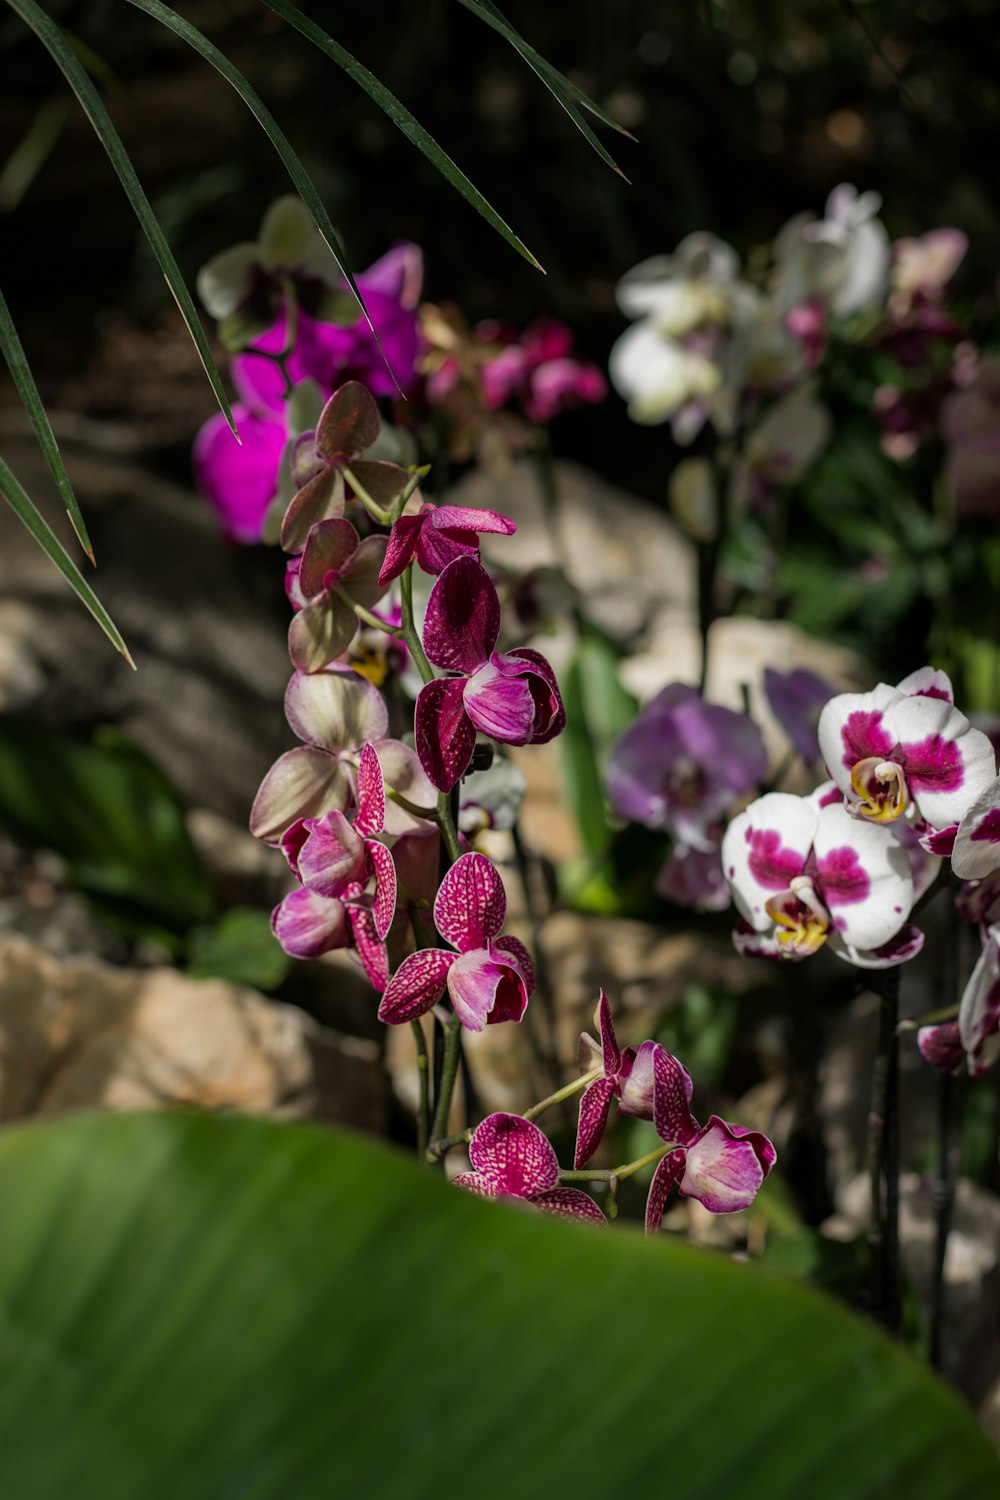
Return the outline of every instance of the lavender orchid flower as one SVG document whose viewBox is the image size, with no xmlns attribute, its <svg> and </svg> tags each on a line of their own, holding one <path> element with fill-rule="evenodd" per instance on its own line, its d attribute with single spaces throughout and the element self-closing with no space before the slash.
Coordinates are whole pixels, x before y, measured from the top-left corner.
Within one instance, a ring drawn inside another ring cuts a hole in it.
<svg viewBox="0 0 1000 1500">
<path fill-rule="evenodd" d="M 764 671 L 764 688 L 769 707 L 796 750 L 808 763 L 819 761 L 820 749 L 817 728 L 821 710 L 835 695 L 835 691 L 823 678 L 806 669 L 795 669 L 787 673 L 781 673 L 769 668 Z"/>
<path fill-rule="evenodd" d="M 713 1114 L 704 1128 L 700 1126 L 689 1110 L 693 1087 L 689 1075 L 677 1059 L 660 1046 L 653 1057 L 655 1127 L 661 1139 L 677 1145 L 659 1161 L 650 1186 L 646 1211 L 646 1234 L 659 1230 L 670 1187 L 677 1181 L 680 1195 L 695 1199 L 712 1213 L 733 1213 L 749 1207 L 776 1160 L 775 1148 L 765 1135 L 727 1122 Z"/>
<path fill-rule="evenodd" d="M 461 556 L 479 557 L 478 533 L 485 532 L 510 535 L 516 531 L 516 524 L 508 518 L 489 510 L 450 505 L 440 506 L 425 504 L 417 515 L 403 515 L 392 525 L 385 559 L 379 580 L 386 584 L 400 575 L 414 559 L 424 572 L 437 576 L 452 561 Z"/>
<path fill-rule="evenodd" d="M 310 530 L 295 584 L 305 603 L 294 615 L 288 632 L 289 652 L 293 665 L 300 671 L 313 674 L 337 659 L 348 649 L 358 629 L 359 619 L 353 608 L 354 602 L 369 610 L 386 591 L 387 585 L 379 583 L 379 572 L 385 553 L 386 539 L 375 535 L 361 540 L 351 523 L 340 518 L 320 521 Z"/>
<path fill-rule="evenodd" d="M 478 730 L 502 742 L 518 745 L 548 742 L 565 727 L 565 712 L 552 668 L 542 654 L 526 646 L 501 654 L 494 650 L 500 632 L 500 606 L 495 587 L 481 564 L 474 557 L 460 556 L 445 567 L 429 595 L 423 634 L 424 651 L 435 666 L 461 675 L 437 679 L 422 688 L 415 708 L 415 743 L 427 777 L 442 791 L 449 791 L 469 765 Z"/>
<path fill-rule="evenodd" d="M 928 667 L 915 672 L 894 687 L 882 683 L 869 694 L 840 694 L 828 703 L 819 718 L 818 735 L 825 763 L 854 817 L 877 823 L 890 823 L 904 815 L 927 826 L 928 848 L 935 854 L 949 853 L 960 820 L 997 774 L 995 754 L 990 739 L 954 707 L 952 687 L 947 675 Z"/>
<path fill-rule="evenodd" d="M 563 1218 L 605 1224 L 605 1216 L 590 1197 L 580 1190 L 559 1186 L 559 1166 L 553 1147 L 538 1126 L 522 1117 L 496 1112 L 488 1117 L 476 1128 L 470 1141 L 469 1154 L 474 1171 L 457 1175 L 453 1183 L 483 1197 L 523 1200 L 544 1212 Z"/>
<path fill-rule="evenodd" d="M 393 1025 L 413 1020 L 429 1011 L 447 992 L 462 1026 L 479 1032 L 488 1024 L 522 1019 L 535 983 L 533 964 L 523 945 L 514 937 L 497 937 L 506 916 L 506 899 L 500 878 L 489 859 L 475 852 L 462 855 L 443 878 L 434 903 L 434 919 L 438 932 L 457 952 L 437 948 L 417 950 L 404 960 L 387 985 L 379 1010 L 379 1019 Z"/>
<path fill-rule="evenodd" d="M 741 953 L 790 959 L 805 959 L 828 941 L 832 952 L 860 967 L 877 968 L 893 966 L 915 955 L 923 944 L 923 933 L 905 924 L 913 905 L 913 881 L 910 860 L 904 846 L 875 825 L 853 820 L 829 782 L 807 798 L 772 792 L 754 802 L 729 825 L 723 841 L 724 872 L 743 920 L 733 937 Z"/>
</svg>

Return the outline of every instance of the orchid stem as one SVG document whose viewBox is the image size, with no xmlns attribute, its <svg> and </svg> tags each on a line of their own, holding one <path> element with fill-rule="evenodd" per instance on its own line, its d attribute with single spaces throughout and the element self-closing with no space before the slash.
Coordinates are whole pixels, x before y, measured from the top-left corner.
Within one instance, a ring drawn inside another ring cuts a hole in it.
<svg viewBox="0 0 1000 1500">
<path fill-rule="evenodd" d="M 374 500 L 353 473 L 349 467 L 342 465 L 341 470 L 343 477 L 363 506 L 378 524 L 388 527 L 392 525 L 393 517 L 391 513 Z"/>
<path fill-rule="evenodd" d="M 466 1145 L 470 1142 L 473 1132 L 470 1127 L 464 1130 L 442 1138 L 434 1142 L 425 1153 L 425 1159 L 428 1163 L 437 1164 L 449 1150 L 461 1145 Z"/>
<path fill-rule="evenodd" d="M 899 1168 L 898 1105 L 898 1044 L 896 1034 L 898 1016 L 899 968 L 889 968 L 882 973 L 877 1052 L 873 1071 L 867 1154 L 871 1199 L 868 1237 L 871 1257 L 871 1310 L 890 1332 L 898 1332 L 900 1317 L 898 1254 L 898 1190 Z"/>
<path fill-rule="evenodd" d="M 445 1136 L 455 1082 L 458 1074 L 462 1026 L 458 1016 L 451 1016 L 446 1032 L 444 1056 L 432 1128 L 432 1146 L 436 1146 L 439 1139 Z"/>
<path fill-rule="evenodd" d="M 560 1181 L 596 1181 L 605 1182 L 614 1187 L 621 1181 L 633 1175 L 644 1167 L 659 1160 L 671 1151 L 675 1150 L 680 1143 L 671 1142 L 662 1144 L 648 1153 L 633 1161 L 609 1170 L 587 1168 L 576 1170 L 559 1171 Z"/>
<path fill-rule="evenodd" d="M 598 1066 L 577 1078 L 545 1098 L 524 1112 L 522 1118 L 530 1121 L 536 1118 L 550 1107 L 571 1097 L 603 1074 L 603 1066 Z"/>
<path fill-rule="evenodd" d="M 417 1116 L 417 1158 L 424 1159 L 427 1148 L 430 1119 L 429 1088 L 429 1056 L 425 1037 L 419 1019 L 415 1019 L 410 1022 L 416 1048 L 419 1087 L 419 1104 Z"/>
<path fill-rule="evenodd" d="M 360 620 L 369 626 L 397 639 L 405 639 L 405 631 L 401 628 L 390 625 L 364 606 L 352 598 L 339 584 L 334 591 L 353 611 Z"/>
<path fill-rule="evenodd" d="M 402 614 L 402 635 L 425 684 L 434 680 L 434 673 L 424 651 L 422 643 L 414 621 L 412 575 L 412 563 L 400 575 L 401 606 Z"/>
</svg>

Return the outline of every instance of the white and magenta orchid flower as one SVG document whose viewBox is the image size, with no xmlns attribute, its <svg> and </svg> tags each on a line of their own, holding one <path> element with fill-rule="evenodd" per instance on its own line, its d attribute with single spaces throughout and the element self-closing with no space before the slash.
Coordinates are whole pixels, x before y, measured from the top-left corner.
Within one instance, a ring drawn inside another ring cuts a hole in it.
<svg viewBox="0 0 1000 1500">
<path fill-rule="evenodd" d="M 874 192 L 859 194 L 851 184 L 841 184 L 830 193 L 822 220 L 809 213 L 798 214 L 781 229 L 775 239 L 775 270 L 772 283 L 782 309 L 789 311 L 818 300 L 836 314 L 846 315 L 880 309 L 884 303 L 888 282 L 890 255 L 888 234 L 877 216 L 882 198 Z"/>
<path fill-rule="evenodd" d="M 967 810 L 958 825 L 951 854 L 953 872 L 964 880 L 982 880 L 1000 870 L 1000 776 L 988 785 Z"/>
<path fill-rule="evenodd" d="M 989 926 L 984 936 L 982 952 L 962 995 L 957 1021 L 921 1028 L 917 1037 L 918 1045 L 926 1060 L 944 1071 L 955 1072 L 964 1058 L 969 1075 L 977 1078 L 989 1070 L 1000 1058 L 1000 923 Z"/>
<path fill-rule="evenodd" d="M 808 957 L 829 941 L 831 951 L 860 967 L 884 968 L 913 957 L 923 944 L 923 934 L 906 924 L 914 900 L 911 864 L 905 848 L 884 829 L 852 819 L 829 783 L 807 798 L 772 792 L 754 802 L 730 823 L 723 840 L 723 869 L 743 921 L 733 935 L 737 949 L 747 954 L 792 959 Z"/>
<path fill-rule="evenodd" d="M 819 744 L 829 772 L 845 796 L 847 808 L 856 817 L 878 823 L 890 823 L 904 815 L 925 826 L 931 852 L 938 854 L 950 852 L 935 835 L 954 834 L 961 819 L 997 774 L 994 750 L 989 738 L 954 707 L 952 687 L 946 674 L 928 667 L 911 674 L 895 687 L 881 683 L 868 694 L 839 694 L 821 712 L 818 728 Z"/>
<path fill-rule="evenodd" d="M 489 1115 L 476 1129 L 469 1144 L 469 1155 L 474 1171 L 457 1175 L 453 1180 L 455 1184 L 486 1198 L 522 1200 L 547 1213 L 563 1218 L 605 1224 L 605 1216 L 590 1196 L 577 1189 L 559 1186 L 559 1164 L 551 1144 L 538 1126 L 523 1117 L 502 1113 Z"/>
<path fill-rule="evenodd" d="M 588 1163 L 603 1137 L 612 1100 L 617 1098 L 619 1112 L 649 1120 L 653 1120 L 653 1055 L 659 1044 L 645 1040 L 638 1049 L 629 1046 L 623 1050 L 618 1047 L 609 1001 L 602 988 L 595 1016 L 595 1025 L 600 1033 L 600 1045 L 587 1033 L 580 1035 L 579 1062 L 582 1071 L 588 1072 L 597 1064 L 603 1068 L 603 1075 L 588 1085 L 581 1097 L 573 1168 L 580 1169 Z"/>
<path fill-rule="evenodd" d="M 522 1019 L 535 984 L 534 968 L 526 949 L 515 937 L 497 937 L 506 916 L 506 898 L 500 877 L 490 860 L 477 852 L 461 856 L 443 877 L 432 911 L 438 932 L 457 952 L 439 948 L 417 950 L 404 959 L 387 986 L 379 1010 L 379 1019 L 389 1024 L 401 1024 L 425 1014 L 447 993 L 463 1027 L 479 1032 L 488 1024 Z"/>
<path fill-rule="evenodd" d="M 440 791 L 449 791 L 470 764 L 478 730 L 496 740 L 517 745 L 548 742 L 565 727 L 565 711 L 552 668 L 543 654 L 524 646 L 502 654 L 494 650 L 500 631 L 500 602 L 492 580 L 476 558 L 459 555 L 444 568 L 430 593 L 424 622 L 423 644 L 427 657 L 435 666 L 460 675 L 436 679 L 423 687 L 416 703 L 414 728 L 416 748 L 426 774 Z"/>
<path fill-rule="evenodd" d="M 372 912 L 376 937 L 384 941 L 392 922 L 396 904 L 396 874 L 392 853 L 376 836 L 384 832 L 386 804 L 383 776 L 376 752 L 371 744 L 364 745 L 357 776 L 357 805 L 353 815 L 334 809 L 317 818 L 297 821 L 285 834 L 280 843 L 293 872 L 304 885 L 321 897 L 338 898 L 348 903 L 362 894 L 370 880 L 374 879 Z"/>
<path fill-rule="evenodd" d="M 390 531 L 385 558 L 379 576 L 380 583 L 387 584 L 400 575 L 413 560 L 427 574 L 439 575 L 450 562 L 461 556 L 479 557 L 478 534 L 486 532 L 509 536 L 517 530 L 514 521 L 491 510 L 452 505 L 436 506 L 426 502 L 417 514 L 405 514 L 395 521 Z"/>
<path fill-rule="evenodd" d="M 732 1213 L 748 1208 L 777 1160 L 772 1142 L 763 1134 L 728 1122 L 713 1114 L 703 1128 L 689 1111 L 693 1085 L 687 1071 L 664 1047 L 657 1047 L 652 1057 L 654 1092 L 654 1124 L 661 1139 L 676 1146 L 658 1162 L 650 1187 L 647 1203 L 645 1224 L 647 1235 L 659 1230 L 669 1190 L 676 1181 L 680 1195 L 698 1201 L 712 1213 Z"/>
</svg>

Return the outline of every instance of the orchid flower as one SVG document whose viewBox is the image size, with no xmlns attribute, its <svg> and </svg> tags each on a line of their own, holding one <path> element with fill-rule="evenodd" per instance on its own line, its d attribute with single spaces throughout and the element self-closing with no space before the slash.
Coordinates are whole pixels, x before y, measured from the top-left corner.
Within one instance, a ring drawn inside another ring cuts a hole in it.
<svg viewBox="0 0 1000 1500">
<path fill-rule="evenodd" d="M 294 615 L 288 631 L 289 654 L 296 669 L 308 674 L 321 670 L 346 652 L 357 631 L 360 621 L 353 607 L 355 602 L 368 610 L 385 593 L 388 585 L 379 582 L 379 571 L 385 555 L 386 538 L 374 535 L 361 540 L 351 523 L 343 519 L 330 519 L 317 522 L 309 533 L 295 585 L 305 602 Z"/>
<path fill-rule="evenodd" d="M 385 560 L 379 576 L 380 582 L 387 584 L 402 573 L 413 560 L 427 574 L 438 575 L 452 561 L 461 556 L 479 557 L 477 533 L 486 532 L 510 536 L 516 531 L 516 524 L 508 518 L 489 510 L 450 505 L 440 506 L 425 503 L 417 515 L 404 515 L 394 522 L 389 536 Z"/>
<path fill-rule="evenodd" d="M 469 1146 L 469 1155 L 474 1171 L 457 1175 L 453 1180 L 455 1184 L 486 1198 L 515 1199 L 526 1201 L 542 1211 L 563 1218 L 605 1224 L 605 1216 L 589 1196 L 576 1188 L 559 1187 L 559 1166 L 553 1147 L 538 1126 L 522 1117 L 503 1113 L 493 1113 L 474 1130 Z"/>
<path fill-rule="evenodd" d="M 665 1048 L 657 1047 L 652 1057 L 655 1129 L 662 1140 L 676 1145 L 658 1163 L 652 1179 L 647 1202 L 645 1225 L 647 1234 L 655 1233 L 660 1227 L 667 1198 L 672 1185 L 677 1182 L 680 1195 L 698 1201 L 712 1213 L 734 1213 L 749 1207 L 777 1159 L 772 1142 L 763 1134 L 728 1122 L 713 1114 L 705 1127 L 700 1126 L 689 1110 L 693 1084 L 686 1070 Z"/>
<path fill-rule="evenodd" d="M 497 937 L 506 915 L 506 899 L 500 877 L 489 859 L 475 852 L 462 855 L 445 874 L 434 902 L 433 915 L 438 932 L 457 952 L 436 948 L 419 950 L 405 958 L 387 985 L 379 1010 L 379 1020 L 397 1025 L 424 1015 L 447 993 L 463 1027 L 479 1032 L 488 1024 L 522 1019 L 535 983 L 533 964 L 524 946 L 514 937 Z"/>
<path fill-rule="evenodd" d="M 819 761 L 820 749 L 817 728 L 821 710 L 836 692 L 823 678 L 806 669 L 796 669 L 784 674 L 768 668 L 764 671 L 764 689 L 770 709 L 798 753 L 808 762 Z"/>
<path fill-rule="evenodd" d="M 552 668 L 544 656 L 527 646 L 501 654 L 494 650 L 500 630 L 500 606 L 495 587 L 482 565 L 474 557 L 460 556 L 445 567 L 430 593 L 424 622 L 423 647 L 433 665 L 461 675 L 437 679 L 422 687 L 415 709 L 415 743 L 427 777 L 442 791 L 449 791 L 469 765 L 478 730 L 502 742 L 518 745 L 548 742 L 565 727 L 565 712 Z"/>
<path fill-rule="evenodd" d="M 878 194 L 871 192 L 859 194 L 853 186 L 843 183 L 830 193 L 822 220 L 808 213 L 798 214 L 781 229 L 775 239 L 775 271 L 772 285 L 785 312 L 818 300 L 836 314 L 844 315 L 880 309 L 885 299 L 889 270 L 889 239 L 877 214 L 882 202 Z"/>
<path fill-rule="evenodd" d="M 582 1072 L 590 1071 L 596 1059 L 604 1071 L 602 1075 L 587 1086 L 580 1101 L 574 1168 L 580 1169 L 588 1163 L 603 1137 L 612 1100 L 617 1098 L 619 1112 L 649 1120 L 653 1120 L 653 1055 L 659 1044 L 645 1040 L 638 1049 L 629 1046 L 623 1050 L 618 1047 L 609 1001 L 602 988 L 594 1019 L 602 1040 L 599 1046 L 586 1032 L 580 1037 L 579 1061 Z"/>
<path fill-rule="evenodd" d="M 913 904 L 913 881 L 908 853 L 884 828 L 851 819 L 829 782 L 808 798 L 772 792 L 750 804 L 727 828 L 722 847 L 724 872 L 743 921 L 733 936 L 739 952 L 790 959 L 805 959 L 829 941 L 831 951 L 860 967 L 879 968 L 895 965 L 915 955 L 923 944 L 923 933 L 905 925 Z"/>
<path fill-rule="evenodd" d="M 283 754 L 267 773 L 257 793 L 250 815 L 250 832 L 267 844 L 280 845 L 283 834 L 300 819 L 319 818 L 331 810 L 346 811 L 354 796 L 355 762 L 363 745 L 373 743 L 386 783 L 417 807 L 431 809 L 436 795 L 413 750 L 386 736 L 389 712 L 382 696 L 367 679 L 346 667 L 334 666 L 315 674 L 294 673 L 285 694 L 285 713 L 289 724 L 303 744 Z M 384 833 L 391 836 L 432 831 L 433 825 L 413 815 L 391 799 L 386 806 Z"/>
<path fill-rule="evenodd" d="M 768 759 L 759 728 L 745 715 L 704 701 L 696 688 L 676 682 L 666 687 L 647 705 L 614 746 L 608 762 L 607 787 L 612 806 L 619 816 L 673 833 L 682 843 L 707 852 L 718 846 L 715 825 L 729 807 L 764 776 Z"/>
<path fill-rule="evenodd" d="M 282 846 L 293 872 L 303 884 L 318 895 L 347 901 L 361 893 L 374 876 L 373 918 L 376 936 L 383 941 L 391 925 L 396 903 L 396 874 L 391 852 L 375 836 L 384 832 L 386 802 L 382 772 L 375 749 L 367 743 L 362 752 L 357 776 L 356 809 L 351 816 L 334 809 L 317 818 L 295 822 L 282 838 Z"/>
<path fill-rule="evenodd" d="M 953 1072 L 965 1058 L 969 1075 L 976 1078 L 989 1070 L 1000 1058 L 1000 924 L 990 925 L 984 936 L 982 951 L 961 998 L 957 1022 L 920 1028 L 917 1038 L 918 1046 L 926 1059 L 944 1071 Z"/>
<path fill-rule="evenodd" d="M 882 683 L 868 694 L 841 694 L 830 700 L 819 717 L 818 736 L 825 763 L 855 817 L 878 823 L 891 823 L 903 815 L 927 825 L 930 851 L 937 854 L 950 852 L 935 835 L 953 836 L 962 817 L 997 774 L 994 750 L 989 738 L 954 707 L 952 687 L 946 674 L 927 667 L 911 674 L 894 688 Z"/>
<path fill-rule="evenodd" d="M 271 924 L 272 932 L 287 954 L 298 959 L 317 958 L 328 952 L 343 948 L 353 950 L 373 987 L 379 991 L 383 991 L 388 980 L 388 962 L 385 944 L 376 931 L 376 922 L 370 898 L 361 897 L 361 886 L 346 892 L 344 899 L 323 897 L 302 884 L 286 896 L 272 913 Z"/>
<path fill-rule="evenodd" d="M 952 869 L 962 880 L 981 880 L 1000 869 L 1000 776 L 985 788 L 963 815 L 956 830 L 951 857 Z"/>
</svg>

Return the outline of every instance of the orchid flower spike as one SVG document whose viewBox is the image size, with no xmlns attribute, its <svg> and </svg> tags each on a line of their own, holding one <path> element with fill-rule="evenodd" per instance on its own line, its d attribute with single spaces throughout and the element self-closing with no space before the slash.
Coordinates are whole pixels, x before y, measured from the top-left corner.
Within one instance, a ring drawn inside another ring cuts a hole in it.
<svg viewBox="0 0 1000 1500">
<path fill-rule="evenodd" d="M 612 1100 L 617 1099 L 619 1112 L 649 1120 L 653 1120 L 653 1056 L 659 1045 L 647 1039 L 637 1048 L 619 1049 L 607 996 L 602 988 L 594 1019 L 602 1040 L 599 1045 L 585 1032 L 580 1039 L 580 1067 L 587 1072 L 597 1060 L 604 1074 L 592 1082 L 581 1095 L 574 1167 L 579 1170 L 589 1162 L 603 1137 Z"/>
</svg>

